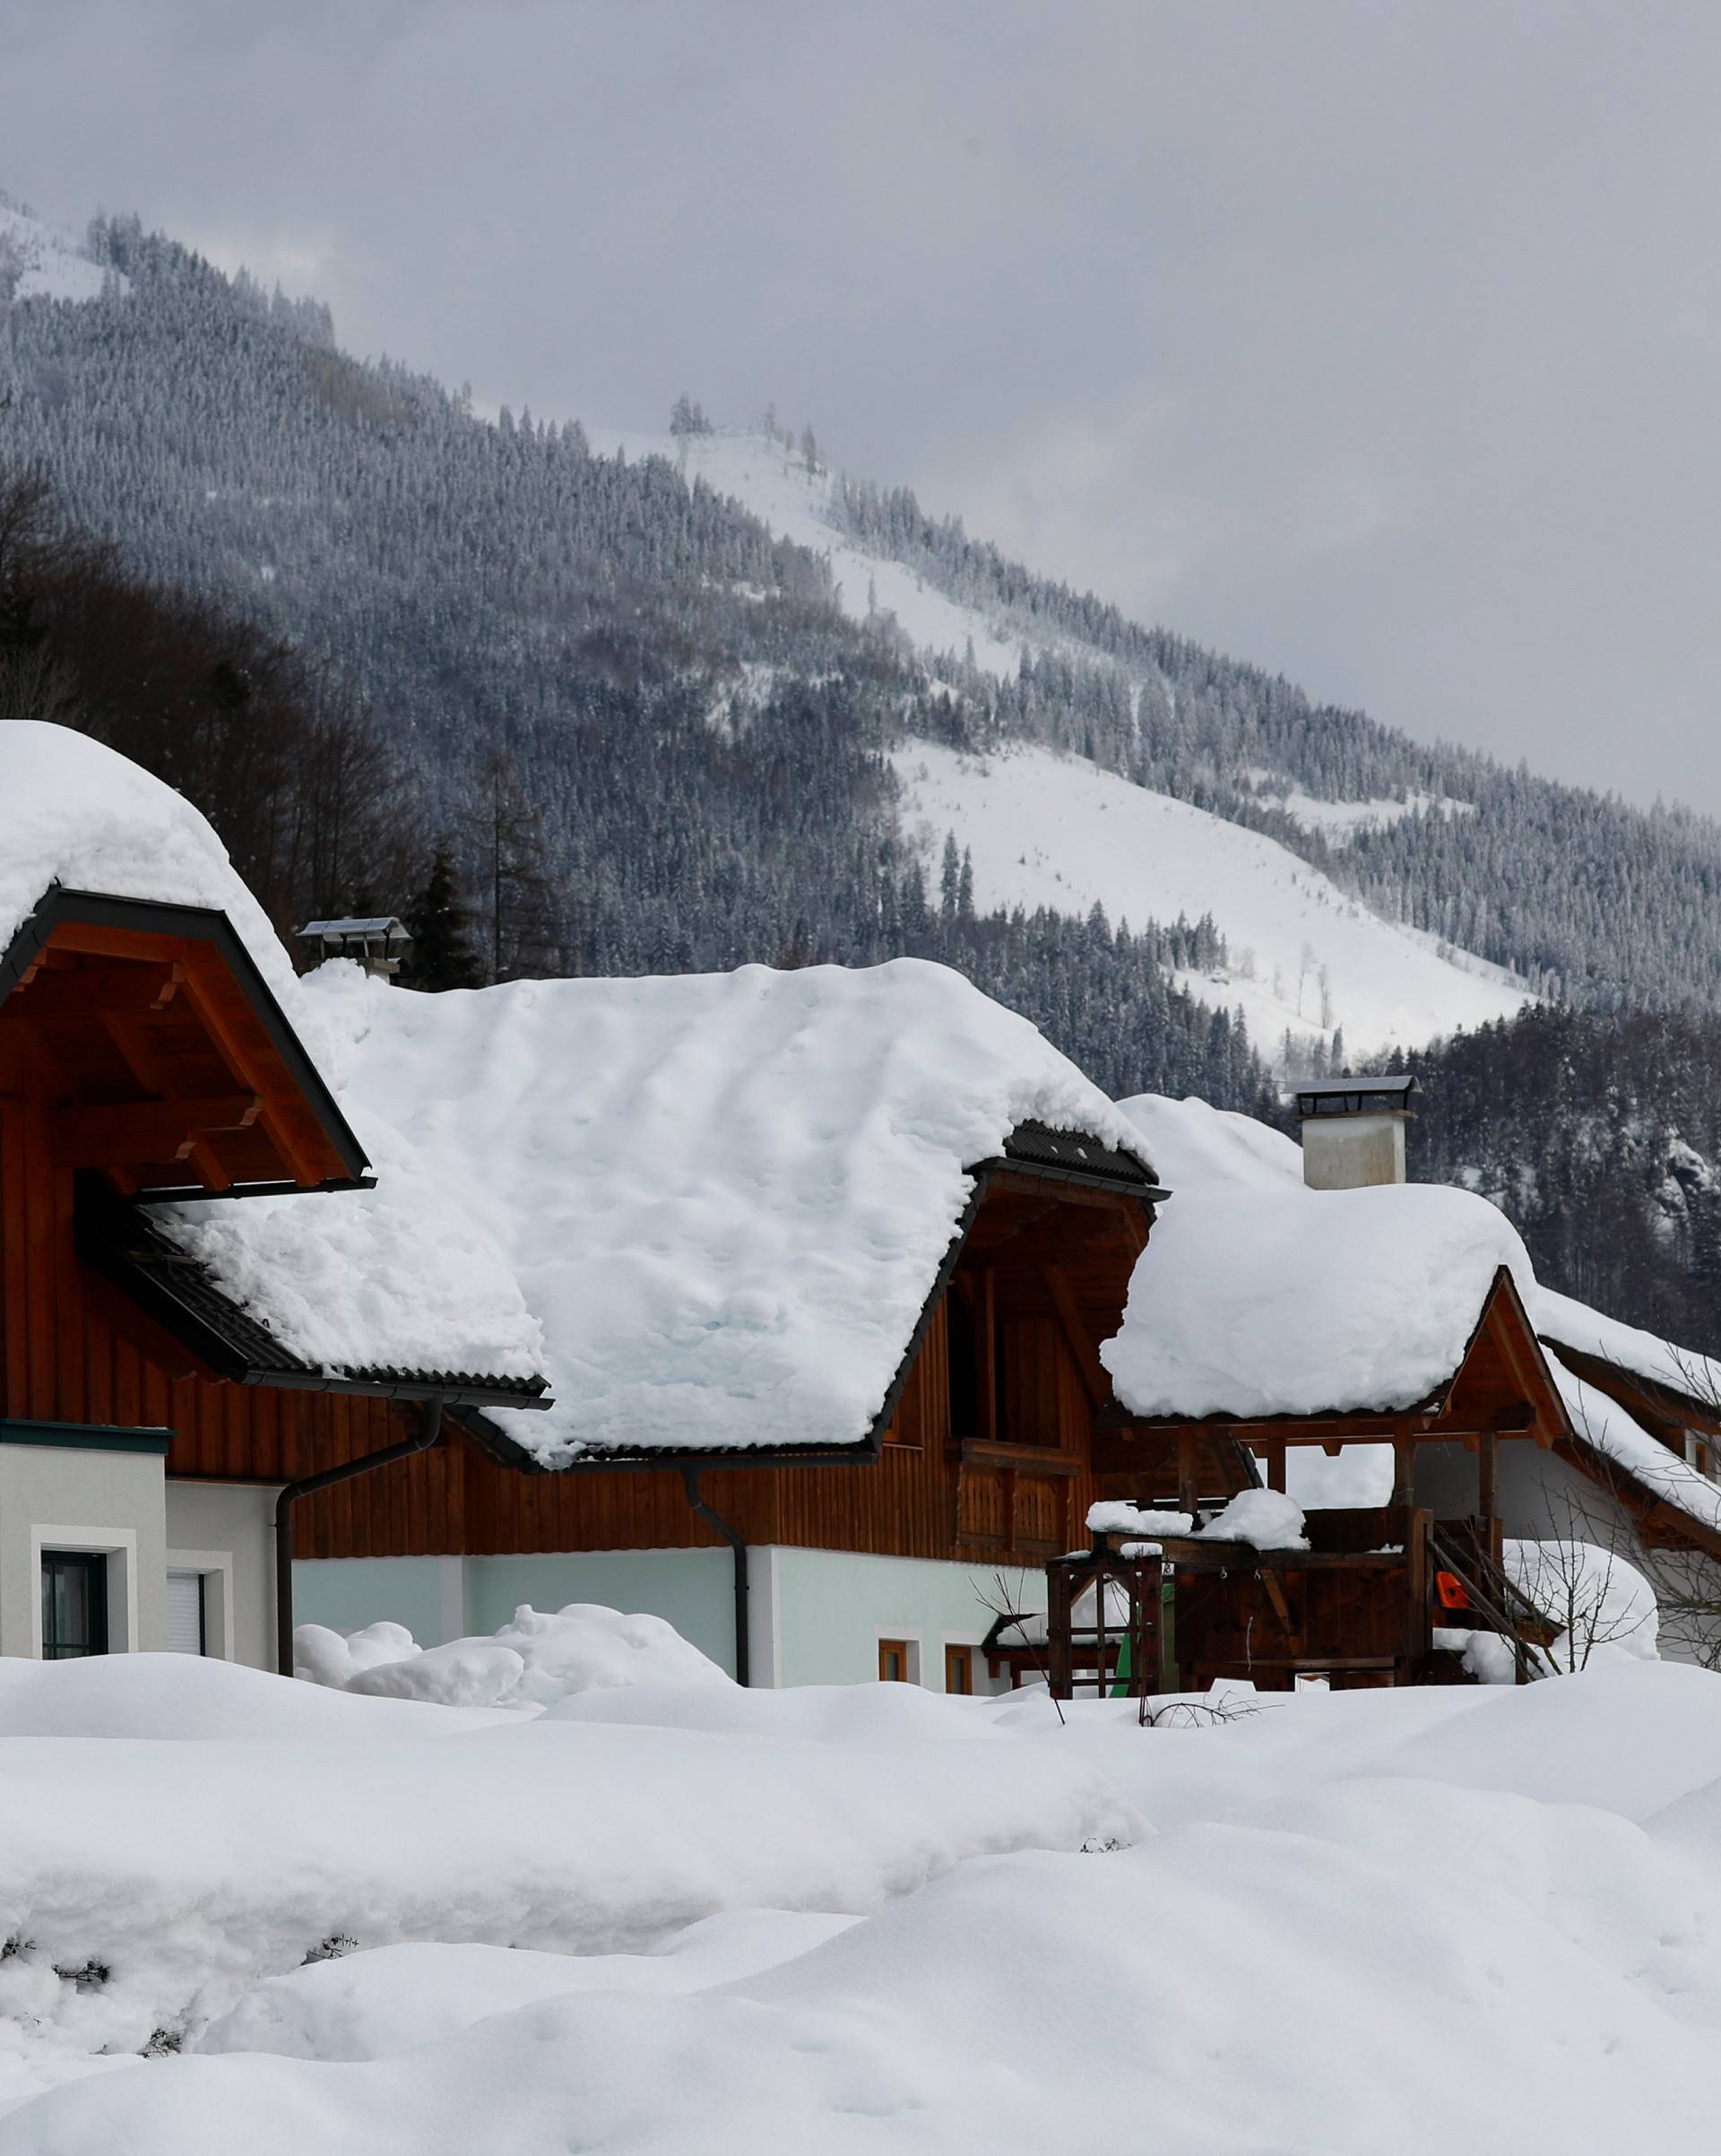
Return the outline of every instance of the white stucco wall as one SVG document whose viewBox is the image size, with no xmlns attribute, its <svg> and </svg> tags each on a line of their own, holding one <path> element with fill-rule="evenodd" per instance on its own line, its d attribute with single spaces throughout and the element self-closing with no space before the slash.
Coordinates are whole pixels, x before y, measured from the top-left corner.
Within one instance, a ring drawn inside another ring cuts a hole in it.
<svg viewBox="0 0 1721 2156">
<path fill-rule="evenodd" d="M 37 1656 L 40 1651 L 40 1558 L 43 1548 L 99 1550 L 108 1555 L 109 1642 L 111 1651 L 157 1650 L 166 1647 L 166 1518 L 163 1456 L 155 1452 L 0 1440 L 0 1655 Z"/>
<path fill-rule="evenodd" d="M 732 1559 L 727 1548 L 601 1552 L 480 1557 L 298 1561 L 294 1566 L 296 1617 L 347 1632 L 382 1618 L 405 1624 L 421 1644 L 495 1631 L 523 1603 L 547 1610 L 581 1600 L 661 1615 L 728 1672 L 734 1671 Z M 878 1677 L 879 1640 L 905 1639 L 919 1659 L 919 1680 L 933 1691 L 943 1689 L 946 1645 L 978 1646 L 992 1622 L 993 1567 L 758 1545 L 748 1551 L 750 1679 L 755 1686 L 872 1681 Z M 1007 1568 L 1006 1584 L 1020 1608 L 1042 1611 L 1046 1606 L 1045 1575 L 1037 1569 Z M 982 1658 L 975 1654 L 975 1689 L 991 1689 Z"/>
<path fill-rule="evenodd" d="M 274 1669 L 273 1563 L 272 1524 L 275 1488 L 249 1485 L 169 1479 L 166 1487 L 166 1569 L 195 1570 L 205 1574 L 206 1652 L 259 1668 Z"/>
</svg>

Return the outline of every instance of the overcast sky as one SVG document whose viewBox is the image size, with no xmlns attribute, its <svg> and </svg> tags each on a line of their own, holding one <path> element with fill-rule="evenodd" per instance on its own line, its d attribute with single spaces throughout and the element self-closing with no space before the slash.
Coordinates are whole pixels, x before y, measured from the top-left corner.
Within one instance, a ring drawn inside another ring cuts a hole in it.
<svg viewBox="0 0 1721 2156">
<path fill-rule="evenodd" d="M 1163 0 L 0 0 L 0 185 L 58 222 L 127 208 L 218 257 L 329 299 L 349 348 L 399 355 L 496 402 L 621 427 L 661 428 L 684 386 L 723 423 L 775 406 L 850 470 L 915 488 L 1035 566 L 1422 736 L 1457 738 L 1588 784 L 1721 807 L 1721 6 L 1630 4 Z"/>
</svg>

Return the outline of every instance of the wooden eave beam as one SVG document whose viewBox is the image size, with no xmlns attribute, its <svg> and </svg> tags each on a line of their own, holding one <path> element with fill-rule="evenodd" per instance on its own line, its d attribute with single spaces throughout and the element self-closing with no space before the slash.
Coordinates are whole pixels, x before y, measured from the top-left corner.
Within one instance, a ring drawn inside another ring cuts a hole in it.
<svg viewBox="0 0 1721 2156">
<path fill-rule="evenodd" d="M 247 1128 L 264 1105 L 256 1095 L 247 1094 L 88 1107 L 65 1107 L 48 1111 L 49 1149 L 56 1165 L 74 1168 L 126 1167 L 143 1163 L 186 1159 L 202 1139 L 212 1133 Z"/>
<path fill-rule="evenodd" d="M 0 1019 L 9 1024 L 142 1015 L 162 1010 L 173 1000 L 185 977 L 183 966 L 176 961 L 166 965 L 129 963 L 37 971 L 0 1006 Z"/>
</svg>

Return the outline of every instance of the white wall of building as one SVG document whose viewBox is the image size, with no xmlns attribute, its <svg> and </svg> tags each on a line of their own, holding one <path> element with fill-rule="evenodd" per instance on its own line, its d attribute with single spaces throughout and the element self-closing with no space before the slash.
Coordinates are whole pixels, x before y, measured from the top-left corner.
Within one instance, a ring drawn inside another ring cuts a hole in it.
<svg viewBox="0 0 1721 2156">
<path fill-rule="evenodd" d="M 662 1616 L 731 1675 L 735 1666 L 732 1556 L 726 1547 L 472 1557 L 298 1561 L 294 1567 L 296 1618 L 347 1632 L 383 1618 L 404 1624 L 423 1646 L 499 1628 L 523 1603 L 545 1610 L 582 1600 Z M 757 1686 L 875 1681 L 881 1639 L 908 1642 L 921 1684 L 943 1690 L 947 1645 L 978 1647 L 993 1620 L 994 1569 L 990 1566 L 757 1545 L 748 1551 L 750 1682 Z M 1045 1575 L 1036 1568 L 1006 1568 L 1005 1583 L 1017 1608 L 1042 1612 L 1046 1606 Z M 992 1688 L 978 1651 L 973 1661 L 975 1690 Z"/>
<path fill-rule="evenodd" d="M 99 1449 L 87 1442 L 33 1442 L 0 1437 L 0 1654 L 39 1657 L 41 1650 L 41 1554 L 46 1548 L 99 1552 L 107 1558 L 109 1651 L 156 1650 L 166 1648 L 166 1518 L 163 1453 L 126 1448 Z"/>
<path fill-rule="evenodd" d="M 258 1485 L 169 1479 L 166 1485 L 166 1570 L 194 1571 L 204 1576 L 205 1653 L 266 1670 L 275 1668 L 272 1527 L 275 1488 Z"/>
</svg>

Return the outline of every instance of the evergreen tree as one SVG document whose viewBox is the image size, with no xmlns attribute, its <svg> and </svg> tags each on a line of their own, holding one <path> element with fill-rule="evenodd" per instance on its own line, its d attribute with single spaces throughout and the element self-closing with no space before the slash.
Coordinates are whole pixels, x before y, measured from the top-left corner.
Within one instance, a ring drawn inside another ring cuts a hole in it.
<svg viewBox="0 0 1721 2156">
<path fill-rule="evenodd" d="M 412 939 L 412 949 L 402 974 L 406 986 L 429 991 L 477 987 L 482 983 L 483 969 L 471 940 L 472 917 L 460 888 L 451 847 L 445 842 L 437 844 L 425 886 L 405 912 L 403 922 Z"/>
</svg>

